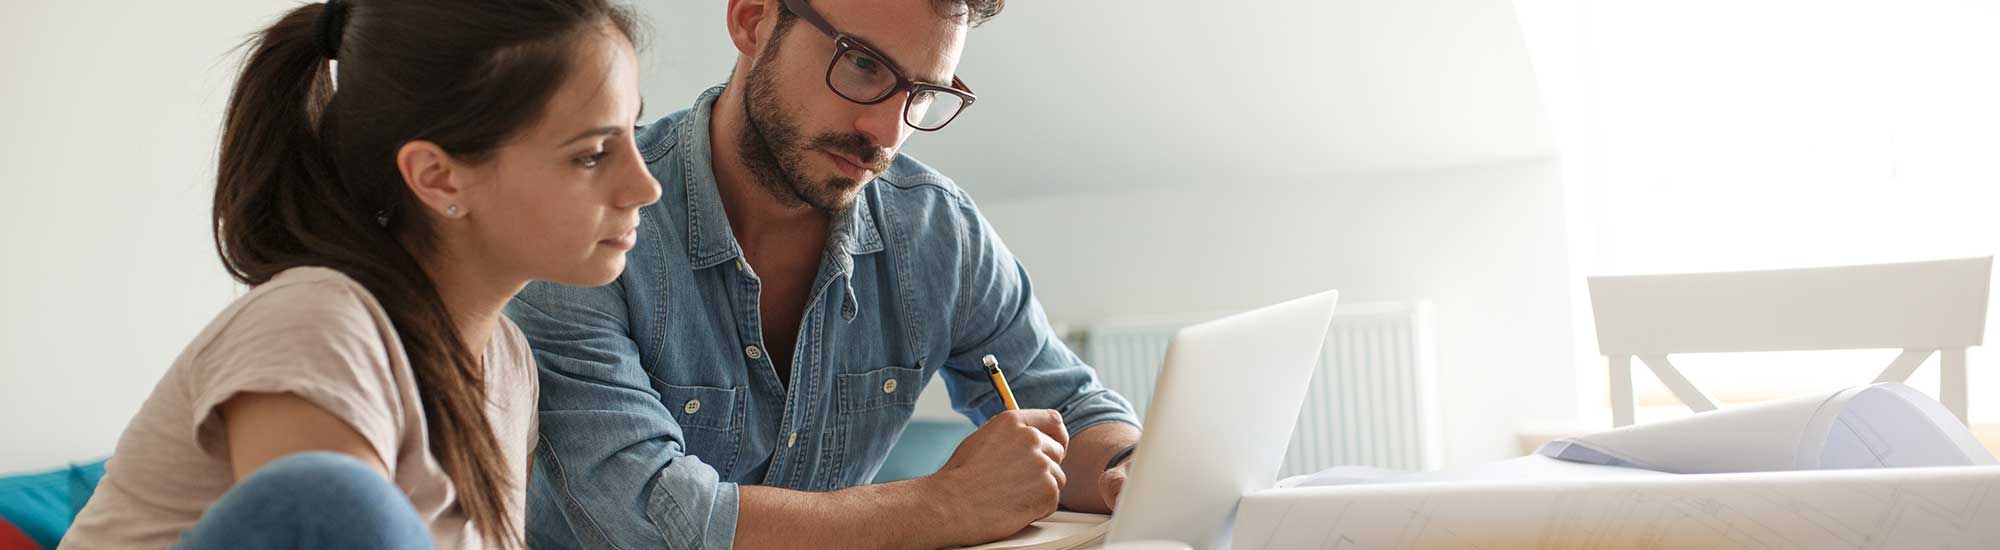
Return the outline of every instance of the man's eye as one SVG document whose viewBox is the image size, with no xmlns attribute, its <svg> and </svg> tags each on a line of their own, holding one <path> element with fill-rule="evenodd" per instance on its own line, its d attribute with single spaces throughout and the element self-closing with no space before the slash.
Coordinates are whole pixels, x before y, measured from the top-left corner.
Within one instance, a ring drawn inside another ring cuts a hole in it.
<svg viewBox="0 0 2000 550">
<path fill-rule="evenodd" d="M 580 167 L 588 169 L 597 167 L 600 162 L 609 152 L 598 152 L 578 157 L 574 160 Z"/>
<path fill-rule="evenodd" d="M 880 69 L 880 63 L 875 59 L 865 54 L 857 53 L 852 53 L 848 57 L 852 65 L 857 69 L 864 71 L 872 72 Z"/>
</svg>

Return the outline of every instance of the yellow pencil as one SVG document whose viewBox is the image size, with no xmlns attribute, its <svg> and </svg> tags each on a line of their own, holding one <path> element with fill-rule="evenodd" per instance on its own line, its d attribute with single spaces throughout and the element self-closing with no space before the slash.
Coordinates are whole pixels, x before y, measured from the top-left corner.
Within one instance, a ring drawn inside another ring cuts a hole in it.
<svg viewBox="0 0 2000 550">
<path fill-rule="evenodd" d="M 982 358 L 982 362 L 991 380 L 1004 403 L 1007 410 L 1018 410 L 1019 408 L 1003 373 L 1000 369 L 996 358 L 989 353 Z"/>
</svg>

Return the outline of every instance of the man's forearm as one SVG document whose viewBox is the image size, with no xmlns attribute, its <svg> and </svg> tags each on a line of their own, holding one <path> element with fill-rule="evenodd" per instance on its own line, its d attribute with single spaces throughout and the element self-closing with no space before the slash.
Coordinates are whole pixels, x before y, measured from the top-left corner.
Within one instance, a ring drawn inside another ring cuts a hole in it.
<svg viewBox="0 0 2000 550">
<path fill-rule="evenodd" d="M 837 491 L 821 493 L 748 485 L 740 486 L 738 523 L 734 541 L 737 549 L 846 548 L 937 548 L 950 545 L 953 528 L 934 493 L 929 495 L 922 479 L 852 487 Z"/>
<path fill-rule="evenodd" d="M 1120 450 L 1137 442 L 1141 433 L 1138 428 L 1122 422 L 1105 422 L 1088 428 L 1072 437 L 1062 467 L 1068 480 L 1062 491 L 1061 504 L 1063 508 L 1074 511 L 1096 513 L 1109 513 L 1110 503 L 1105 502 L 1099 491 L 1097 480 L 1104 470 L 1107 461 Z"/>
</svg>

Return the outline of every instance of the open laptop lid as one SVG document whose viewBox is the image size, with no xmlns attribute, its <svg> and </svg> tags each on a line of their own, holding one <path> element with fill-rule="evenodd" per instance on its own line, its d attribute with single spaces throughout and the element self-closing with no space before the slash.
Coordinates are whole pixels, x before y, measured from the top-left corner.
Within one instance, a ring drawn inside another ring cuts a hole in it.
<svg viewBox="0 0 2000 550">
<path fill-rule="evenodd" d="M 1172 339 L 1145 418 L 1143 439 L 1133 455 L 1129 480 L 1122 492 L 1107 542 L 1174 539 L 1202 549 L 1224 546 L 1237 503 L 1245 492 L 1273 487 L 1318 360 L 1337 300 L 1337 292 L 1330 291 L 1182 329 Z"/>
</svg>

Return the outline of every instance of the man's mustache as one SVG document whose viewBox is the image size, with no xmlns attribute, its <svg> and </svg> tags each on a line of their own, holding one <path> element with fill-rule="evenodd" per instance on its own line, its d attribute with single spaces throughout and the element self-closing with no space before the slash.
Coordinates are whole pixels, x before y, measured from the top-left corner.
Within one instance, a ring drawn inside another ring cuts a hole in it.
<svg viewBox="0 0 2000 550">
<path fill-rule="evenodd" d="M 853 157 L 870 170 L 878 174 L 885 172 L 891 160 L 888 149 L 877 147 L 866 137 L 857 133 L 826 133 L 815 137 L 809 145 L 814 148 L 818 148 Z"/>
</svg>

